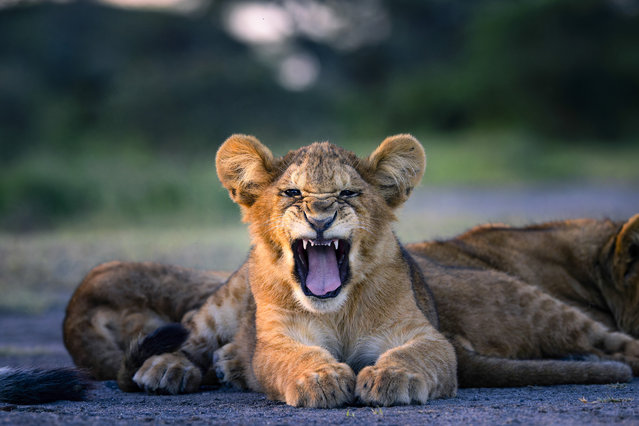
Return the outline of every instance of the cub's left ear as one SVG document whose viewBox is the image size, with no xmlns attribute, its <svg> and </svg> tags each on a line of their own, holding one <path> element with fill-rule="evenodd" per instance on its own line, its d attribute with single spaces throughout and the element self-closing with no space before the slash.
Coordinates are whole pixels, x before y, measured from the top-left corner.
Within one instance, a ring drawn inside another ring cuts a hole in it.
<svg viewBox="0 0 639 426">
<path fill-rule="evenodd" d="M 423 148 L 416 138 L 408 134 L 401 134 L 386 138 L 374 152 L 367 158 L 368 168 L 372 175 L 373 182 L 381 191 L 388 205 L 394 208 L 405 202 L 412 190 L 421 180 L 426 166 L 426 156 Z"/>
<path fill-rule="evenodd" d="M 620 283 L 628 282 L 631 277 L 639 273 L 639 214 L 636 214 L 626 222 L 618 233 L 615 239 L 615 247 L 613 259 L 613 269 L 616 281 Z"/>
</svg>

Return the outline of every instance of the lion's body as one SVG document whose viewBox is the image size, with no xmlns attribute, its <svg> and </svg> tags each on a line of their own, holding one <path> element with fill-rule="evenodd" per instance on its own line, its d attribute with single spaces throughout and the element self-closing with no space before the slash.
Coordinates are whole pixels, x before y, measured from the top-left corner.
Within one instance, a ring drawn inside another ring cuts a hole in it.
<svg viewBox="0 0 639 426">
<path fill-rule="evenodd" d="M 337 406 L 358 397 L 363 403 L 385 405 L 425 401 L 429 398 L 454 395 L 457 385 L 454 346 L 459 360 L 459 376 L 462 386 L 613 382 L 630 379 L 630 368 L 620 363 L 549 361 L 522 361 L 518 359 L 551 358 L 589 354 L 630 364 L 636 374 L 639 369 L 639 342 L 614 330 L 619 323 L 605 292 L 586 300 L 578 297 L 592 285 L 593 258 L 598 259 L 619 230 L 607 222 L 589 222 L 583 229 L 571 222 L 557 224 L 540 234 L 514 229 L 503 230 L 496 242 L 489 231 L 474 231 L 449 241 L 417 244 L 403 249 L 392 232 L 393 209 L 402 203 L 423 174 L 424 160 L 420 145 L 410 137 L 400 136 L 385 141 L 367 160 L 328 144 L 313 144 L 277 160 L 254 138 L 232 137 L 218 151 L 218 175 L 249 223 L 253 245 L 249 258 L 234 274 L 196 271 L 162 265 L 117 262 L 96 268 L 83 281 L 68 306 L 65 322 L 65 343 L 76 363 L 102 379 L 117 377 L 123 390 L 145 389 L 156 392 L 191 392 L 221 376 L 222 381 L 266 393 L 269 397 L 300 406 Z M 138 335 L 180 320 L 191 334 L 177 350 L 132 362 L 139 357 Z M 602 265 L 598 286 L 616 285 L 608 281 Z M 435 301 L 438 305 L 440 329 L 451 343 L 439 332 Z M 629 278 L 637 281 L 636 267 Z"/>
<path fill-rule="evenodd" d="M 230 273 L 214 271 L 198 271 L 172 266 L 149 263 L 108 262 L 93 269 L 85 278 L 72 297 L 68 305 L 64 325 L 64 342 L 75 363 L 89 370 L 97 380 L 113 379 L 120 367 L 123 352 L 134 338 L 147 334 L 167 323 L 181 321 L 187 313 L 200 307 L 205 302 L 207 297 L 221 287 Z"/>
<path fill-rule="evenodd" d="M 625 223 L 606 220 L 572 220 L 518 228 L 496 225 L 481 226 L 450 240 L 413 244 L 406 246 L 419 264 L 435 296 L 441 321 L 441 329 L 456 345 L 459 361 L 459 377 L 461 386 L 494 386 L 561 383 L 579 381 L 603 382 L 610 381 L 601 365 L 593 362 L 549 361 L 543 364 L 526 366 L 532 377 L 526 377 L 519 366 L 494 359 L 555 359 L 593 355 L 601 359 L 622 361 L 630 365 L 636 375 L 639 370 L 639 325 L 637 303 L 639 279 L 636 255 L 632 261 L 617 259 L 639 241 L 639 215 Z M 615 278 L 620 268 L 624 269 L 621 280 Z"/>
</svg>

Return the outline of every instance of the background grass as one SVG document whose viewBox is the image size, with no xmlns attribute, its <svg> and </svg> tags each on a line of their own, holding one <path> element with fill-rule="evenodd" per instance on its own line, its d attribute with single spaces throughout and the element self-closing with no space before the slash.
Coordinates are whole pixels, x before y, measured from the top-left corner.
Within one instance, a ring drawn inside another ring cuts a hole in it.
<svg viewBox="0 0 639 426">
<path fill-rule="evenodd" d="M 58 154 L 54 151 L 34 153 L 0 170 L 0 222 L 8 233 L 41 229 L 74 230 L 165 227 L 184 228 L 237 223 L 237 210 L 218 181 L 214 168 L 215 147 L 197 154 L 180 156 L 157 153 L 141 148 L 109 151 L 102 148 L 87 148 L 71 157 Z M 639 183 L 639 143 L 618 144 L 613 148 L 590 142 L 566 145 L 520 133 L 500 131 L 449 135 L 429 134 L 416 134 L 425 147 L 429 161 L 423 184 L 430 186 L 448 185 L 499 186 L 527 183 L 574 182 Z M 382 138 L 378 141 L 352 140 L 334 142 L 353 150 L 360 155 L 369 155 Z M 312 141 L 287 141 L 274 150 L 278 155 Z"/>
<path fill-rule="evenodd" d="M 64 230 L 34 233 L 29 235 L 0 235 L 0 295 L 0 310 L 33 313 L 38 313 L 51 308 L 62 309 L 66 304 L 71 292 L 91 268 L 101 263 L 113 260 L 134 261 L 152 261 L 177 264 L 187 267 L 226 270 L 232 271 L 238 267 L 246 256 L 249 244 L 247 234 L 241 226 L 227 226 L 218 227 L 182 228 L 173 229 L 160 227 L 133 228 L 107 231 L 76 230 L 72 231 Z"/>
</svg>

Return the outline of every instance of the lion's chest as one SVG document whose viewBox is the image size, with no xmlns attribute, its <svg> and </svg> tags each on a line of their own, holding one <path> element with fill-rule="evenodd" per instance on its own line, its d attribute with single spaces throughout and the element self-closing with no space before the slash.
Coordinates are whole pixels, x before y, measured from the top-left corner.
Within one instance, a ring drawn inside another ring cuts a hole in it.
<svg viewBox="0 0 639 426">
<path fill-rule="evenodd" d="M 320 345 L 329 351 L 337 361 L 346 363 L 356 372 L 369 365 L 373 365 L 385 350 L 387 345 L 376 335 L 368 330 L 354 330 L 343 327 L 332 329 L 330 334 L 326 334 Z"/>
<path fill-rule="evenodd" d="M 295 340 L 303 344 L 311 346 L 319 346 L 327 350 L 337 361 L 346 363 L 357 372 L 366 366 L 374 364 L 382 353 L 389 349 L 396 342 L 390 342 L 387 333 L 365 327 L 360 324 L 353 324 L 342 321 L 338 322 L 316 318 L 297 318 L 287 326 L 287 334 Z"/>
</svg>

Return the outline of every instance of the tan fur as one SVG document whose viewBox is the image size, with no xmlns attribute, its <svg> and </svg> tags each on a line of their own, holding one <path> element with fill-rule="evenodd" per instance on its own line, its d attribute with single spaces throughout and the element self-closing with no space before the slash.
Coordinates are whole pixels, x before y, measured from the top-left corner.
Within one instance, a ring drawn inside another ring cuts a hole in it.
<svg viewBox="0 0 639 426">
<path fill-rule="evenodd" d="M 247 265 L 250 285 L 255 304 L 255 321 L 246 323 L 255 330 L 254 352 L 249 365 L 243 366 L 248 387 L 295 406 L 329 407 L 351 402 L 356 395 L 363 403 L 386 405 L 425 401 L 429 398 L 454 394 L 456 388 L 454 355 L 451 347 L 429 322 L 414 299 L 410 270 L 389 225 L 394 218 L 392 209 L 406 199 L 410 191 L 420 180 L 426 164 L 422 147 L 409 135 L 400 135 L 386 140 L 368 159 L 361 161 L 352 154 L 327 143 L 317 143 L 294 152 L 276 161 L 273 168 L 263 167 L 274 160 L 265 148 L 254 149 L 252 157 L 242 156 L 243 168 L 228 167 L 237 152 L 247 152 L 256 145 L 253 138 L 231 137 L 220 149 L 217 156 L 218 176 L 231 195 L 243 208 L 244 220 L 248 222 L 254 247 Z M 291 243 L 304 238 L 340 239 L 350 241 L 350 278 L 337 297 L 324 300 L 305 295 L 295 274 Z M 321 233 L 312 227 L 312 223 L 331 220 L 331 225 Z M 257 198 L 243 195 L 242 188 L 257 188 L 262 190 Z M 282 195 L 288 189 L 299 190 L 299 196 Z M 342 190 L 353 190 L 357 196 L 342 196 Z M 218 365 L 225 376 L 227 368 Z"/>
<path fill-rule="evenodd" d="M 149 333 L 158 327 L 169 322 L 178 322 L 190 312 L 203 304 L 207 296 L 219 288 L 229 274 L 216 271 L 198 271 L 172 266 L 149 263 L 110 262 L 94 268 L 77 288 L 67 307 L 63 330 L 64 342 L 76 365 L 87 368 L 97 380 L 115 379 L 121 364 L 124 352 L 134 338 Z"/>
<path fill-rule="evenodd" d="M 465 346 L 456 344 L 457 350 L 495 357 L 513 359 L 561 358 L 566 356 L 591 354 L 603 359 L 622 361 L 630 365 L 635 374 L 639 374 L 639 317 L 639 255 L 636 250 L 639 239 L 639 214 L 625 223 L 584 219 L 550 223 L 522 228 L 511 228 L 504 226 L 480 226 L 452 240 L 412 244 L 407 247 L 418 261 L 435 296 L 440 314 L 442 330 L 455 342 L 465 342 Z M 521 383 L 522 377 L 508 377 L 509 371 L 503 363 L 493 365 L 500 378 L 479 379 L 476 371 L 471 372 L 460 358 L 460 385 L 488 385 Z M 575 375 L 565 364 L 546 364 L 545 373 L 553 383 L 572 382 L 581 374 L 584 378 L 597 365 L 581 364 L 589 368 Z M 598 379 L 592 377 L 590 381 L 606 381 L 605 374 Z M 511 374 L 523 374 L 516 368 Z"/>
<path fill-rule="evenodd" d="M 179 351 L 149 357 L 136 373 L 121 369 L 120 387 L 130 389 L 131 380 L 146 391 L 175 393 L 192 391 L 200 381 L 211 381 L 213 352 L 217 361 L 215 368 L 224 381 L 266 393 L 270 397 L 297 406 L 332 407 L 358 400 L 375 405 L 422 403 L 432 398 L 456 394 L 456 362 L 452 345 L 433 326 L 437 319 L 433 300 L 411 258 L 400 246 L 390 226 L 395 217 L 393 209 L 402 204 L 423 175 L 426 159 L 421 145 L 409 134 L 387 138 L 369 158 L 359 159 L 354 154 L 327 143 L 315 143 L 276 159 L 256 138 L 235 134 L 222 145 L 216 157 L 218 176 L 234 201 L 242 207 L 243 218 L 249 225 L 253 248 L 247 262 L 196 312 L 181 321 L 192 332 Z M 348 276 L 334 297 L 319 298 L 305 293 L 294 265 L 293 243 L 306 239 L 317 241 L 339 241 L 348 251 Z M 68 318 L 97 317 L 103 314 L 77 307 L 96 290 L 91 276 L 80 287 L 68 307 Z M 80 352 L 74 338 L 66 339 L 70 353 Z M 75 354 L 76 363 L 93 367 L 89 361 Z M 69 318 L 64 326 L 74 329 Z M 298 191 L 295 195 L 286 195 L 291 189 Z M 143 270 L 145 265 L 129 265 Z"/>
<path fill-rule="evenodd" d="M 64 341 L 77 364 L 90 369 L 98 378 L 115 378 L 120 370 L 119 386 L 128 390 L 138 387 L 151 392 L 185 393 L 221 377 L 224 382 L 266 393 L 269 397 L 299 406 L 329 407 L 351 402 L 356 397 L 367 404 L 384 405 L 424 402 L 429 398 L 453 395 L 456 387 L 454 351 L 436 330 L 438 323 L 432 293 L 438 305 L 440 328 L 457 350 L 461 386 L 512 386 L 561 383 L 601 383 L 628 380 L 631 372 L 622 363 L 559 361 L 553 359 L 576 355 L 592 355 L 629 364 L 637 374 L 639 346 L 632 336 L 639 337 L 637 248 L 639 215 L 624 224 L 590 220 L 559 222 L 521 229 L 485 225 L 451 240 L 410 245 L 406 254 L 391 232 L 393 210 L 405 200 L 422 175 L 426 160 L 420 145 L 408 134 L 388 138 L 365 160 L 327 143 L 313 144 L 276 159 L 255 137 L 234 135 L 221 147 L 217 157 L 218 176 L 248 223 L 253 245 L 248 261 L 233 275 L 146 264 L 116 263 L 98 267 L 87 276 L 68 305 Z M 350 279 L 335 298 L 321 299 L 305 295 L 295 275 L 290 242 L 316 233 L 305 216 L 318 223 L 334 218 L 324 237 L 350 239 Z M 128 371 L 121 359 L 130 341 L 168 321 L 181 321 L 192 333 L 179 351 L 150 357 L 137 371 Z M 362 191 L 360 195 L 337 202 L 343 189 Z M 300 196 L 288 197 L 283 192 L 292 188 L 301 190 Z M 201 308 L 195 309 L 208 296 Z"/>
</svg>

